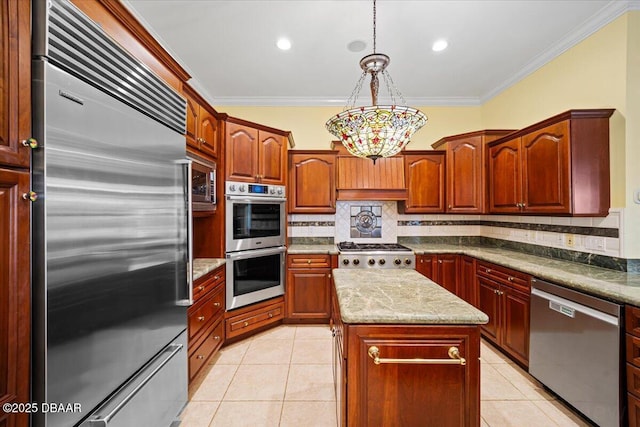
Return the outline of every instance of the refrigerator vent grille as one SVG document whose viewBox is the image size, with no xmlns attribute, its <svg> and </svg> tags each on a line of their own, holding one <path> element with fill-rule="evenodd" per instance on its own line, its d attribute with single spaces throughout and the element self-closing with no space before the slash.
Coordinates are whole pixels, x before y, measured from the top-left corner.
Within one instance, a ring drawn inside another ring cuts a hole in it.
<svg viewBox="0 0 640 427">
<path fill-rule="evenodd" d="M 48 49 L 47 56 L 52 63 L 75 75 L 181 134 L 185 134 L 186 110 L 186 101 L 143 64 L 133 57 L 108 36 L 104 33 L 102 29 L 74 6 L 66 1 L 52 1 L 50 5 L 48 16 Z"/>
</svg>

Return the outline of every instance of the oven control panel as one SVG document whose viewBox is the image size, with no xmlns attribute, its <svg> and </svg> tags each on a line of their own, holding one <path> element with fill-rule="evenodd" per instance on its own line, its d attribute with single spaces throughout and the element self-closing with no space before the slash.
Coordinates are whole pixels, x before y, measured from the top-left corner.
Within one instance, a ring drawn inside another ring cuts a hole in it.
<svg viewBox="0 0 640 427">
<path fill-rule="evenodd" d="M 225 195 L 242 196 L 254 196 L 261 197 L 282 198 L 286 198 L 285 186 L 254 183 L 239 182 L 231 181 L 225 181 Z"/>
</svg>

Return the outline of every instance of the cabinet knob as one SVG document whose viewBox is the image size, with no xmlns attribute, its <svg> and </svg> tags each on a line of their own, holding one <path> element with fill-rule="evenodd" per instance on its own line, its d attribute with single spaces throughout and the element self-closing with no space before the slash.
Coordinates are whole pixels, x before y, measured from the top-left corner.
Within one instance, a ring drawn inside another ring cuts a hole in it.
<svg viewBox="0 0 640 427">
<path fill-rule="evenodd" d="M 326 275 L 329 277 L 327 278 L 331 278 L 331 274 Z"/>
<path fill-rule="evenodd" d="M 273 317 L 273 314 L 272 313 L 268 313 L 268 317 L 271 318 Z"/>
<path fill-rule="evenodd" d="M 452 209 L 452 205 L 449 204 L 448 207 L 448 209 Z"/>
<path fill-rule="evenodd" d="M 442 260 L 438 260 L 438 263 L 442 264 L 444 262 Z"/>
<path fill-rule="evenodd" d="M 244 323 L 244 327 L 250 326 L 249 325 L 249 324 L 246 320 Z"/>
<path fill-rule="evenodd" d="M 216 281 L 220 279 L 220 276 L 216 275 L 215 277 L 214 275 L 214 280 L 216 280 Z"/>
<path fill-rule="evenodd" d="M 307 264 L 311 264 L 312 261 L 309 259 L 307 260 Z"/>
<path fill-rule="evenodd" d="M 220 307 L 221 303 L 219 302 L 214 302 L 213 306 L 214 305 L 216 307 Z"/>
<path fill-rule="evenodd" d="M 201 360 L 204 359 L 205 356 L 201 355 L 197 355 L 196 358 Z"/>
<path fill-rule="evenodd" d="M 199 316 L 197 319 L 202 322 L 203 321 L 205 320 L 205 316 Z"/>
<path fill-rule="evenodd" d="M 514 278 L 510 276 L 509 278 L 508 276 L 508 281 L 512 282 L 514 279 Z"/>
<path fill-rule="evenodd" d="M 34 138 L 29 138 L 22 141 L 21 142 L 22 146 L 31 148 L 32 149 L 38 148 L 39 145 L 36 139 Z"/>
<path fill-rule="evenodd" d="M 214 336 L 214 340 L 217 340 L 215 341 L 220 340 L 220 336 Z"/>
<path fill-rule="evenodd" d="M 491 273 L 491 271 L 493 270 L 489 269 L 484 270 L 487 272 L 485 273 Z"/>
<path fill-rule="evenodd" d="M 35 202 L 38 198 L 38 194 L 32 191 L 30 191 L 28 192 L 23 194 L 22 197 L 24 200 L 28 200 L 32 202 Z"/>
<path fill-rule="evenodd" d="M 202 285 L 198 287 L 199 291 L 202 291 L 206 288 L 204 287 L 206 286 Z"/>
</svg>

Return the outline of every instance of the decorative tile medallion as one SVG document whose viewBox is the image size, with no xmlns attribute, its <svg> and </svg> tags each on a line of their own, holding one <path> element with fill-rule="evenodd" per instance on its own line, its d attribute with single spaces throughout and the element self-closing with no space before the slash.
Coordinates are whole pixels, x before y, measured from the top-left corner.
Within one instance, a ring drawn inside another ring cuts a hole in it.
<svg viewBox="0 0 640 427">
<path fill-rule="evenodd" d="M 382 238 L 382 207 L 369 205 L 361 206 L 356 206 L 352 205 L 350 208 L 350 238 Z"/>
</svg>

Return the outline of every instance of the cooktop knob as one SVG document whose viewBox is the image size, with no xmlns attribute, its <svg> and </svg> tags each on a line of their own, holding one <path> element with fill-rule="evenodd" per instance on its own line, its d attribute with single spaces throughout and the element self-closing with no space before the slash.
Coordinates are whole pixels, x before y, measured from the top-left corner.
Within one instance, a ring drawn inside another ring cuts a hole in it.
<svg viewBox="0 0 640 427">
<path fill-rule="evenodd" d="M 359 265 L 360 261 L 359 259 L 354 259 L 353 261 L 353 265 Z"/>
<path fill-rule="evenodd" d="M 276 190 L 272 188 L 270 190 L 270 194 L 273 195 L 275 194 Z"/>
<path fill-rule="evenodd" d="M 405 261 L 404 261 L 406 265 L 410 265 L 412 263 L 411 259 L 407 259 L 409 258 L 405 259 Z"/>
<path fill-rule="evenodd" d="M 375 264 L 375 260 L 371 258 L 371 259 L 368 260 L 368 264 L 370 265 L 374 265 Z"/>
<path fill-rule="evenodd" d="M 347 265 L 351 262 L 347 259 L 343 259 L 343 262 L 342 260 L 343 265 Z"/>
<path fill-rule="evenodd" d="M 236 190 L 236 186 L 234 184 L 230 184 L 232 185 L 229 185 L 229 189 L 232 193 L 233 192 Z"/>
<path fill-rule="evenodd" d="M 246 189 L 245 185 L 240 185 L 239 190 L 240 192 L 244 192 Z"/>
<path fill-rule="evenodd" d="M 282 195 L 283 194 L 283 190 L 282 188 L 278 188 L 277 193 L 278 195 Z"/>
<path fill-rule="evenodd" d="M 383 265 L 387 262 L 386 261 L 385 259 L 381 259 L 377 262 L 381 265 Z"/>
<path fill-rule="evenodd" d="M 395 265 L 399 265 L 401 264 L 401 260 L 399 258 L 395 258 L 397 259 L 394 259 L 394 263 Z"/>
</svg>

